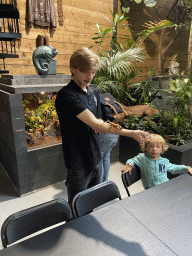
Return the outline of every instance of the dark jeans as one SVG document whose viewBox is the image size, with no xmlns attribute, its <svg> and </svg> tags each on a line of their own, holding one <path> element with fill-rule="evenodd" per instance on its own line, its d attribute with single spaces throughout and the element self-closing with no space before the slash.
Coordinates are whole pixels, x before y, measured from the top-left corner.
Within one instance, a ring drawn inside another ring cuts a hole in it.
<svg viewBox="0 0 192 256">
<path fill-rule="evenodd" d="M 85 170 L 78 170 L 68 169 L 67 172 L 67 177 L 66 182 L 68 197 L 68 202 L 71 206 L 73 198 L 76 194 L 87 189 L 96 185 L 102 182 L 102 171 L 100 165 L 95 169 L 88 174 L 85 174 L 88 172 Z"/>
</svg>

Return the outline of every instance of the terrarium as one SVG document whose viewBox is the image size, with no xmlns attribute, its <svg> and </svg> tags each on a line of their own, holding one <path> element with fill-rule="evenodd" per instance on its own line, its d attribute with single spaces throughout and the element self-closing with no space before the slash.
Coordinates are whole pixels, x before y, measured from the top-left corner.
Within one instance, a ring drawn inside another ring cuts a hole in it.
<svg viewBox="0 0 192 256">
<path fill-rule="evenodd" d="M 64 161 L 59 123 L 55 108 L 55 100 L 57 92 L 64 86 L 68 84 L 71 78 L 70 75 L 62 75 L 56 75 L 7 75 L 3 75 L 0 79 L 0 155 L 1 163 L 12 181 L 20 196 L 22 195 L 41 188 L 63 181 L 66 177 L 67 172 Z"/>
<path fill-rule="evenodd" d="M 44 146 L 56 144 L 61 141 L 60 123 L 59 122 L 55 107 L 56 92 L 42 92 L 40 93 L 33 93 L 29 94 L 29 93 L 22 94 L 22 98 L 24 113 L 24 118 L 26 134 L 27 146 L 28 149 L 31 149 Z"/>
</svg>

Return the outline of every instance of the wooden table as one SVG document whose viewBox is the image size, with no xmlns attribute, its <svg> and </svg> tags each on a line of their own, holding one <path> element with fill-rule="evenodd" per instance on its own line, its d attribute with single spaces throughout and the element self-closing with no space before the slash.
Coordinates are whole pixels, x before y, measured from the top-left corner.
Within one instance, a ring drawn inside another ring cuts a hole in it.
<svg viewBox="0 0 192 256">
<path fill-rule="evenodd" d="M 146 227 L 126 210 L 126 202 L 131 201 L 132 198 L 127 198 L 120 203 L 120 201 L 116 202 L 82 217 L 71 221 L 70 223 L 66 223 L 60 226 L 59 226 L 14 245 L 0 251 L 0 256 L 49 256 L 47 255 L 56 256 L 120 256 L 124 255 L 135 256 L 149 256 L 147 255 L 156 256 L 171 256 L 176 254 L 170 249 Z M 142 213 L 142 208 L 138 211 Z"/>
</svg>

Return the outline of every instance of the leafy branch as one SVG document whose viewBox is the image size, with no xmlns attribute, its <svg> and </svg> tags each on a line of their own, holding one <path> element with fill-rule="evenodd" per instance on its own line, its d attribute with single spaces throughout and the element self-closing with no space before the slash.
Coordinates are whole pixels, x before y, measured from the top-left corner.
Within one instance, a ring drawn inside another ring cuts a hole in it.
<svg viewBox="0 0 192 256">
<path fill-rule="evenodd" d="M 145 24 L 146 30 L 145 28 L 142 32 L 138 33 L 139 37 L 138 41 L 139 43 L 144 41 L 149 35 L 159 30 L 165 29 L 168 28 L 175 28 L 175 30 L 177 30 L 184 27 L 187 28 L 189 27 L 184 24 L 178 24 L 180 25 L 175 24 L 172 22 L 168 20 L 162 20 L 160 21 L 153 21 L 155 22 L 150 21 L 146 23 Z"/>
</svg>

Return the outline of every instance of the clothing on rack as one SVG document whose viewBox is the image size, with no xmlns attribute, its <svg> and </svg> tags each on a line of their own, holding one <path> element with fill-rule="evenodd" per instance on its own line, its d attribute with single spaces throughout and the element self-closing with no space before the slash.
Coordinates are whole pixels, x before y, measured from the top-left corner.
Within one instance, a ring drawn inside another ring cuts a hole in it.
<svg viewBox="0 0 192 256">
<path fill-rule="evenodd" d="M 54 31 L 55 31 L 57 26 L 56 19 L 56 13 L 54 3 L 52 0 L 28 0 L 28 17 L 29 27 L 30 29 L 33 25 L 33 24 L 41 26 L 51 26 L 53 30 Z"/>
<path fill-rule="evenodd" d="M 57 4 L 58 16 L 58 21 L 60 26 L 63 26 L 63 7 L 62 0 L 57 0 Z"/>
<path fill-rule="evenodd" d="M 49 43 L 49 37 L 48 36 L 38 35 L 38 36 L 36 40 L 36 47 L 42 46 L 43 45 L 47 45 L 48 47 Z"/>
</svg>

